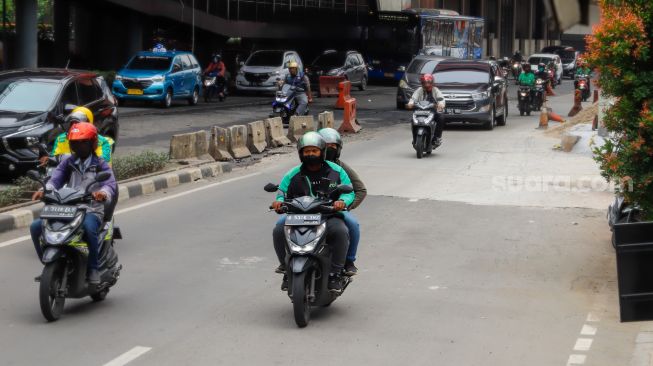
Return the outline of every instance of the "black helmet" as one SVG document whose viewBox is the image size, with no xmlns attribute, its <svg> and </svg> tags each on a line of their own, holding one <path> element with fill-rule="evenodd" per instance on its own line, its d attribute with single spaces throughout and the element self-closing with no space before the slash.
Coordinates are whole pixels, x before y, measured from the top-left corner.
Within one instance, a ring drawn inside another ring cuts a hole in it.
<svg viewBox="0 0 653 366">
<path fill-rule="evenodd" d="M 333 159 L 334 160 L 340 159 L 339 158 L 342 150 L 343 142 L 341 137 L 337 130 L 330 128 L 323 128 L 317 132 L 324 138 L 326 145 L 331 143 L 337 145 L 336 153 Z M 327 159 L 330 160 L 332 159 Z"/>
<path fill-rule="evenodd" d="M 326 155 L 326 143 L 323 137 L 319 133 L 312 131 L 306 133 L 298 140 L 297 144 L 297 148 L 300 159 L 300 161 L 304 162 L 304 158 L 302 154 L 302 149 L 310 146 L 319 148 L 321 152 L 321 157 L 324 162 Z"/>
</svg>

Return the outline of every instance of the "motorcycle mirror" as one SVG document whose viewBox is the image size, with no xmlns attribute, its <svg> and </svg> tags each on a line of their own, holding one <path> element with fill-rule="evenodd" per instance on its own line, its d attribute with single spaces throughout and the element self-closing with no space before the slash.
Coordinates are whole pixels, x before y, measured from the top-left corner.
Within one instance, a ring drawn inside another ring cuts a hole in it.
<svg viewBox="0 0 653 366">
<path fill-rule="evenodd" d="M 111 177 L 111 173 L 107 171 L 103 171 L 103 172 L 98 173 L 95 179 L 97 182 L 101 182 L 105 181 Z"/>
<path fill-rule="evenodd" d="M 273 193 L 277 191 L 279 187 L 277 187 L 279 186 L 271 183 L 269 183 L 264 186 L 264 190 L 267 192 Z"/>
<path fill-rule="evenodd" d="M 354 192 L 353 186 L 352 185 L 348 185 L 343 184 L 339 185 L 338 184 L 337 190 L 338 192 L 343 193 L 345 194 Z"/>
</svg>

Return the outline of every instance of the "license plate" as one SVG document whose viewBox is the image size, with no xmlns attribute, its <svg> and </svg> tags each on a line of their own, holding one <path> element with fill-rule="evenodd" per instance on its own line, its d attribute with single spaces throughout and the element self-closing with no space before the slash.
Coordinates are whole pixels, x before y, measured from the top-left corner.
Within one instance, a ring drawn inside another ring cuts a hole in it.
<svg viewBox="0 0 653 366">
<path fill-rule="evenodd" d="M 313 226 L 321 224 L 321 214 L 289 214 L 286 218 L 285 225 L 292 226 Z"/>
<path fill-rule="evenodd" d="M 394 78 L 394 73 L 384 73 L 384 77 L 393 78 Z"/>
<path fill-rule="evenodd" d="M 449 108 L 445 109 L 445 113 L 448 114 L 459 114 L 461 113 L 460 109 L 456 109 Z"/>
<path fill-rule="evenodd" d="M 70 219 L 74 218 L 76 214 L 78 209 L 76 206 L 54 205 L 45 205 L 41 212 L 40 217 L 46 219 Z"/>
<path fill-rule="evenodd" d="M 127 92 L 127 94 L 132 95 L 143 95 L 143 90 L 139 89 L 128 89 Z"/>
<path fill-rule="evenodd" d="M 259 82 L 250 82 L 250 86 L 261 86 L 261 83 Z"/>
</svg>

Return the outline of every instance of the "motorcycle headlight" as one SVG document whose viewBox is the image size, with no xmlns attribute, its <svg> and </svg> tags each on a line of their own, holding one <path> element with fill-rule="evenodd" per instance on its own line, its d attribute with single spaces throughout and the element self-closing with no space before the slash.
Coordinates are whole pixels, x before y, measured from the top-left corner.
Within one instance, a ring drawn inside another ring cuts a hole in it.
<svg viewBox="0 0 653 366">
<path fill-rule="evenodd" d="M 308 243 L 304 245 L 298 245 L 291 239 L 291 235 L 293 231 L 293 228 L 288 226 L 284 227 L 284 231 L 288 246 L 291 252 L 302 254 L 308 253 L 314 251 L 316 247 L 323 235 L 326 229 L 326 223 L 323 223 L 315 228 L 315 239 Z"/>
<path fill-rule="evenodd" d="M 433 120 L 434 116 L 432 115 L 430 115 L 424 119 L 423 122 L 425 124 L 430 124 Z"/>
<path fill-rule="evenodd" d="M 490 94 L 490 90 L 479 93 L 476 93 L 472 94 L 472 98 L 475 100 L 480 100 L 484 99 L 489 98 Z"/>
<path fill-rule="evenodd" d="M 151 81 L 152 80 L 154 82 L 163 82 L 165 78 L 161 75 L 159 75 L 152 77 Z"/>
<path fill-rule="evenodd" d="M 44 233 L 45 238 L 47 243 L 50 244 L 56 245 L 60 244 L 65 241 L 65 240 L 70 234 L 73 230 L 73 227 L 65 226 L 64 230 L 58 231 L 52 231 L 51 229 L 45 228 Z"/>
<path fill-rule="evenodd" d="M 399 88 L 403 89 L 407 89 L 408 87 L 408 86 L 407 82 L 403 79 L 401 79 L 399 83 Z"/>
</svg>

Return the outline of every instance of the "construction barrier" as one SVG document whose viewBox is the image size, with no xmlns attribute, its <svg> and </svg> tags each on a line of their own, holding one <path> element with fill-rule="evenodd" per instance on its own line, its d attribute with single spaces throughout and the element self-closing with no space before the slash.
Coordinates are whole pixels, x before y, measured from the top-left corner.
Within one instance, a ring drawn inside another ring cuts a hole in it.
<svg viewBox="0 0 653 366">
<path fill-rule="evenodd" d="M 333 112 L 329 111 L 324 111 L 318 115 L 318 125 L 317 129 L 319 130 L 325 128 L 334 128 L 334 116 Z"/>
<path fill-rule="evenodd" d="M 291 116 L 288 127 L 288 131 L 287 138 L 293 142 L 297 142 L 301 137 L 305 133 L 309 131 L 315 131 L 315 126 L 313 116 Z"/>
<path fill-rule="evenodd" d="M 248 137 L 247 144 L 250 152 L 259 154 L 264 152 L 268 145 L 267 143 L 265 123 L 262 121 L 256 121 L 247 124 Z"/>
<path fill-rule="evenodd" d="M 170 159 L 208 159 L 208 148 L 206 131 L 197 131 L 197 132 L 173 135 L 170 142 L 170 148 L 169 153 Z"/>
<path fill-rule="evenodd" d="M 572 108 L 568 114 L 569 117 L 572 117 L 579 113 L 583 108 L 581 103 L 582 99 L 582 93 L 581 91 L 577 89 L 574 93 L 574 104 Z"/>
<path fill-rule="evenodd" d="M 345 102 L 344 107 L 343 121 L 338 130 L 341 133 L 345 133 L 350 132 L 355 133 L 359 132 L 362 128 L 358 122 L 356 118 L 356 98 L 351 98 Z"/>
<path fill-rule="evenodd" d="M 244 125 L 237 125 L 229 127 L 230 132 L 229 141 L 229 151 L 234 158 L 241 159 L 252 155 L 247 147 L 247 127 Z"/>
<path fill-rule="evenodd" d="M 233 160 L 233 156 L 228 152 L 229 146 L 229 141 L 230 131 L 226 128 L 219 127 L 214 125 L 211 129 L 211 133 L 209 143 L 209 154 L 217 161 L 228 161 Z"/>
<path fill-rule="evenodd" d="M 338 84 L 339 93 L 338 95 L 338 99 L 335 106 L 336 109 L 344 109 L 344 107 L 346 100 L 351 99 L 350 90 L 351 92 L 351 82 L 349 81 L 343 81 Z"/>
<path fill-rule="evenodd" d="M 293 142 L 284 135 L 284 131 L 282 119 L 279 117 L 273 117 L 265 120 L 265 126 L 267 131 L 266 136 L 268 140 L 267 143 L 269 147 L 277 147 L 289 145 Z"/>
<path fill-rule="evenodd" d="M 338 87 L 339 83 L 345 80 L 345 76 L 319 76 L 319 97 L 337 97 L 339 93 Z"/>
<path fill-rule="evenodd" d="M 596 88 L 593 92 L 593 103 L 597 103 L 599 99 L 599 92 Z"/>
</svg>

